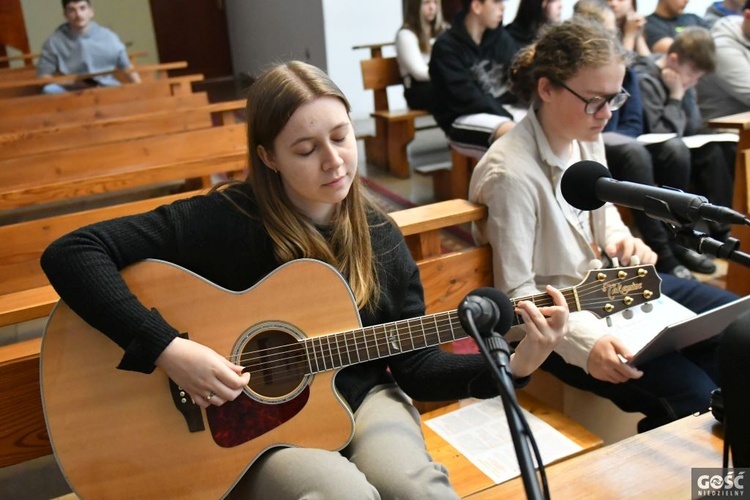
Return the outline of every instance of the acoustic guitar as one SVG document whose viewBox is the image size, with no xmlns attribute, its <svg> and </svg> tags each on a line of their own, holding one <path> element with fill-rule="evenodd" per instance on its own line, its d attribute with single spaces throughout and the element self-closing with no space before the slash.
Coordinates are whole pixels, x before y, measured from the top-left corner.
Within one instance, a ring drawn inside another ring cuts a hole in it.
<svg viewBox="0 0 750 500">
<path fill-rule="evenodd" d="M 344 278 L 332 267 L 319 261 L 302 259 L 283 265 L 247 291 L 232 293 L 180 267 L 160 261 L 144 261 L 123 270 L 123 277 L 133 292 L 146 306 L 156 308 L 169 323 L 195 341 L 210 347 L 251 373 L 250 383 L 235 401 L 202 410 L 160 370 L 148 375 L 115 369 L 123 354 L 120 347 L 81 319 L 62 300 L 56 305 L 44 334 L 41 352 L 41 389 L 47 428 L 56 458 L 70 485 L 81 498 L 219 498 L 225 496 L 253 462 L 268 448 L 292 446 L 339 450 L 349 442 L 354 431 L 353 415 L 334 387 L 336 372 L 347 366 L 465 338 L 456 310 L 363 328 L 353 296 Z M 591 271 L 579 285 L 562 290 L 572 312 L 586 310 L 603 317 L 660 297 L 660 280 L 652 265 Z M 534 300 L 539 306 L 553 304 L 547 293 L 514 299 Z"/>
</svg>

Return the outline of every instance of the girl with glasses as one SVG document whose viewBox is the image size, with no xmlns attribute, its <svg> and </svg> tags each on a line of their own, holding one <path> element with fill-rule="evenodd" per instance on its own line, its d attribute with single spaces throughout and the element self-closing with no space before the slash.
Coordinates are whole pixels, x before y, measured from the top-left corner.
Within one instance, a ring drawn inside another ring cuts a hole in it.
<svg viewBox="0 0 750 500">
<path fill-rule="evenodd" d="M 470 186 L 470 200 L 488 205 L 488 219 L 472 228 L 477 243 L 489 243 L 493 248 L 494 285 L 512 297 L 535 293 L 548 284 L 559 287 L 578 285 L 595 259 L 609 263 L 615 256 L 622 265 L 655 263 L 657 255 L 641 240 L 633 236 L 611 203 L 591 212 L 577 210 L 567 203 L 560 192 L 560 181 L 567 168 L 583 159 L 607 164 L 601 133 L 614 111 L 625 103 L 628 95 L 621 90 L 629 57 L 614 32 L 590 21 L 575 18 L 548 29 L 537 42 L 520 51 L 511 68 L 511 86 L 520 98 L 530 103 L 529 113 L 517 126 L 493 144 L 474 171 Z M 694 346 L 697 353 L 674 352 L 636 368 L 625 362 L 634 355 L 614 336 L 605 334 L 602 324 L 592 315 L 580 312 L 569 314 L 570 332 L 541 367 L 570 385 L 608 398 L 623 410 L 645 414 L 637 429 L 643 431 L 698 411 L 706 411 L 709 395 L 716 386 L 715 345 Z M 734 295 L 719 289 L 664 275 L 662 292 L 698 313 L 733 300 Z"/>
</svg>

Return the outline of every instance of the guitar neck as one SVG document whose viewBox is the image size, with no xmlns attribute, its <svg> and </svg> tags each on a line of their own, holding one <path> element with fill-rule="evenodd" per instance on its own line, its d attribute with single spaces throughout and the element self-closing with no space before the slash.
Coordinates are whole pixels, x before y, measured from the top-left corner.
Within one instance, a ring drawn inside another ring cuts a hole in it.
<svg viewBox="0 0 750 500">
<path fill-rule="evenodd" d="M 344 367 L 459 340 L 468 337 L 461 324 L 457 310 L 444 312 L 343 332 L 316 337 L 303 340 L 308 373 L 317 373 Z M 514 307 L 520 300 L 530 300 L 539 307 L 552 306 L 554 301 L 547 293 L 510 299 Z M 571 311 L 581 310 L 575 287 L 561 290 Z M 520 315 L 514 314 L 512 325 L 521 325 L 523 321 Z"/>
</svg>

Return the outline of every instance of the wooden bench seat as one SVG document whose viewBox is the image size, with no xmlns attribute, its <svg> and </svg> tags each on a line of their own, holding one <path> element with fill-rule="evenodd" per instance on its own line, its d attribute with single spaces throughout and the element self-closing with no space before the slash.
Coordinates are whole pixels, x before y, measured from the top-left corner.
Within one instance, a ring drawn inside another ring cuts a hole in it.
<svg viewBox="0 0 750 500">
<path fill-rule="evenodd" d="M 375 134 L 364 138 L 366 155 L 368 162 L 385 169 L 400 178 L 408 178 L 410 174 L 407 146 L 414 139 L 416 130 L 437 127 L 434 123 L 424 127 L 417 127 L 414 122 L 417 118 L 431 116 L 428 112 L 421 110 L 393 110 L 389 108 L 387 87 L 403 85 L 396 57 L 382 57 L 382 48 L 394 44 L 386 43 L 384 44 L 363 45 L 352 47 L 356 49 L 369 49 L 372 58 L 360 61 L 364 89 L 373 90 L 374 104 L 374 111 L 371 115 L 375 122 Z"/>
</svg>

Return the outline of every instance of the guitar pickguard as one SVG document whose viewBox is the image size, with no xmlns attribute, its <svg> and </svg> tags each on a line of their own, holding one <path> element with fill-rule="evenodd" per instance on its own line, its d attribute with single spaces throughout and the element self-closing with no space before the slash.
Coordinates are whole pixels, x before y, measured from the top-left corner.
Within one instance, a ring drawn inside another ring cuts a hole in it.
<svg viewBox="0 0 750 500">
<path fill-rule="evenodd" d="M 219 407 L 211 406 L 206 410 L 210 431 L 215 442 L 220 446 L 227 448 L 237 446 L 275 429 L 295 416 L 304 408 L 309 398 L 310 388 L 306 387 L 295 399 L 279 404 L 269 404 L 256 401 L 244 394 L 240 395 L 235 401 L 228 402 Z"/>
</svg>

